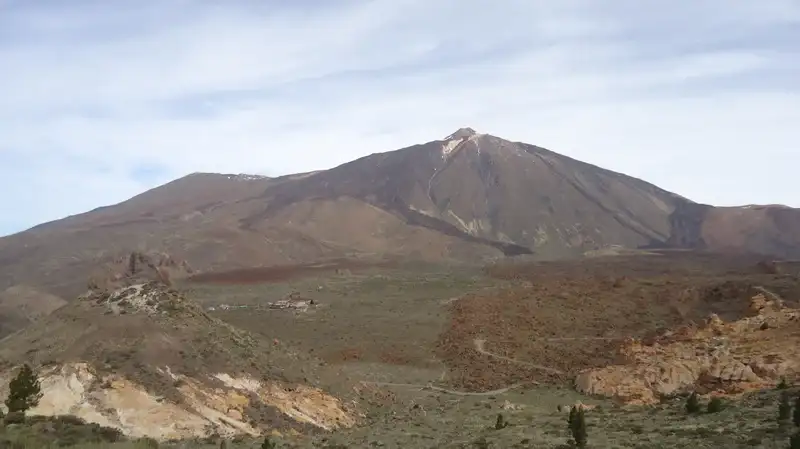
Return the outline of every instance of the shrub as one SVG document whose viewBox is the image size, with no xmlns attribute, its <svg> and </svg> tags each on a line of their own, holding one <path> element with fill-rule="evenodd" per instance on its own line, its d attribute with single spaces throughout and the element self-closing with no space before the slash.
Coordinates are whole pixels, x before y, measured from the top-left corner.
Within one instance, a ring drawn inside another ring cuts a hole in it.
<svg viewBox="0 0 800 449">
<path fill-rule="evenodd" d="M 786 377 L 782 377 L 779 383 L 776 387 L 776 389 L 781 390 L 785 390 L 789 388 L 789 386 L 785 378 Z"/>
<path fill-rule="evenodd" d="M 508 423 L 505 419 L 502 413 L 501 413 L 497 415 L 497 417 L 495 425 L 495 430 L 501 430 L 507 427 Z"/>
<path fill-rule="evenodd" d="M 800 449 L 800 433 L 796 433 L 790 436 L 790 441 L 789 448 L 792 449 Z"/>
<path fill-rule="evenodd" d="M 51 419 L 56 422 L 62 426 L 84 426 L 88 423 L 81 418 L 73 415 L 63 415 L 55 417 Z"/>
<path fill-rule="evenodd" d="M 793 415 L 793 422 L 795 426 L 800 427 L 800 396 L 799 394 L 795 401 L 795 405 Z"/>
<path fill-rule="evenodd" d="M 25 416 L 23 412 L 18 411 L 14 411 L 7 414 L 4 419 L 5 424 L 23 424 L 25 421 Z"/>
<path fill-rule="evenodd" d="M 573 440 L 578 448 L 585 448 L 586 446 L 588 437 L 585 419 L 585 412 L 583 408 L 578 406 L 573 406 L 568 419 L 568 423 Z"/>
<path fill-rule="evenodd" d="M 687 401 L 685 406 L 687 414 L 695 414 L 700 413 L 701 409 L 698 396 L 696 392 L 692 392 Z"/>
<path fill-rule="evenodd" d="M 787 422 L 791 419 L 792 415 L 792 409 L 790 401 L 788 394 L 785 393 L 781 395 L 779 406 L 778 420 L 779 424 L 783 424 Z"/>
<path fill-rule="evenodd" d="M 724 408 L 724 404 L 722 399 L 718 397 L 713 397 L 707 406 L 707 412 L 710 413 L 717 413 L 723 410 Z"/>
</svg>

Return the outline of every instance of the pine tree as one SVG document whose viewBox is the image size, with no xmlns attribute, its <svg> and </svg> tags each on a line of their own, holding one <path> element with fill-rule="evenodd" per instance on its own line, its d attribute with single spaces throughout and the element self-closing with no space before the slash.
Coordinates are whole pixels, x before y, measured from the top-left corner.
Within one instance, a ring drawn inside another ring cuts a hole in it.
<svg viewBox="0 0 800 449">
<path fill-rule="evenodd" d="M 508 423 L 505 419 L 502 413 L 501 413 L 497 415 L 497 417 L 495 427 L 496 430 L 501 430 L 507 427 Z"/>
<path fill-rule="evenodd" d="M 793 422 L 796 427 L 800 427 L 800 395 L 798 395 L 795 401 L 795 405 L 793 415 Z"/>
<path fill-rule="evenodd" d="M 571 431 L 572 430 L 577 414 L 578 410 L 576 406 L 572 406 L 570 410 L 569 416 L 568 419 L 568 427 Z"/>
<path fill-rule="evenodd" d="M 586 446 L 588 437 L 585 419 L 585 413 L 583 407 L 573 406 L 570 412 L 570 415 L 568 419 L 571 434 L 578 448 L 585 448 Z"/>
<path fill-rule="evenodd" d="M 792 417 L 792 409 L 790 401 L 789 395 L 784 393 L 781 397 L 779 405 L 779 412 L 778 421 L 780 425 L 787 423 Z"/>
<path fill-rule="evenodd" d="M 15 378 L 9 384 L 9 395 L 5 402 L 9 412 L 24 412 L 33 407 L 37 406 L 42 396 L 40 383 L 38 378 L 29 365 L 24 364 Z"/>
<path fill-rule="evenodd" d="M 686 403 L 686 410 L 688 414 L 698 414 L 701 410 L 701 405 L 700 407 L 698 396 L 696 392 L 692 392 L 688 399 Z"/>
<path fill-rule="evenodd" d="M 790 443 L 789 448 L 792 449 L 800 449 L 800 433 L 796 433 L 790 436 Z"/>
<path fill-rule="evenodd" d="M 707 406 L 707 412 L 710 413 L 717 413 L 723 410 L 724 406 L 724 404 L 721 398 L 719 397 L 713 397 Z"/>
<path fill-rule="evenodd" d="M 271 439 L 268 435 L 267 437 L 265 437 L 261 445 L 261 449 L 277 449 L 277 444 L 273 441 Z"/>
</svg>

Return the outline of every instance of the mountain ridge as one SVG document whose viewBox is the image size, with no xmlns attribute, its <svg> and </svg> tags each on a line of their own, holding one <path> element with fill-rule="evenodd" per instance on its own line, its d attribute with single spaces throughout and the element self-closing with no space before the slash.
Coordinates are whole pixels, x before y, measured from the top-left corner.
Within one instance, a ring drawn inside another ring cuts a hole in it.
<svg viewBox="0 0 800 449">
<path fill-rule="evenodd" d="M 775 206 L 752 206 L 721 208 L 698 203 L 637 178 L 589 164 L 531 144 L 511 141 L 462 127 L 445 138 L 390 151 L 374 153 L 327 170 L 278 176 L 193 173 L 142 193 L 126 201 L 37 226 L 18 234 L 0 238 L 0 289 L 19 284 L 41 287 L 64 298 L 77 295 L 84 289 L 88 270 L 130 251 L 160 251 L 186 261 L 201 272 L 267 265 L 306 263 L 328 258 L 352 257 L 366 259 L 390 257 L 436 261 L 480 262 L 513 255 L 534 255 L 541 258 L 575 257 L 608 246 L 677 248 L 745 252 L 781 257 L 800 257 L 800 210 Z"/>
</svg>

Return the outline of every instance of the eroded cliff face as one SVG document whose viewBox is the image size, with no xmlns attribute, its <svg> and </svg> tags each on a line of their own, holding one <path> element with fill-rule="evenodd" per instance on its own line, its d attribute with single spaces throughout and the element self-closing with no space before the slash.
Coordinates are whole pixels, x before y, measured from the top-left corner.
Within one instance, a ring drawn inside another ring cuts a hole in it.
<svg viewBox="0 0 800 449">
<path fill-rule="evenodd" d="M 751 298 L 750 316 L 727 324 L 714 314 L 698 327 L 687 326 L 665 333 L 649 345 L 632 338 L 620 349 L 627 363 L 582 372 L 575 379 L 576 388 L 583 393 L 615 398 L 627 404 L 650 404 L 658 402 L 661 397 L 692 391 L 703 393 L 734 394 L 773 386 L 783 378 L 794 378 L 800 371 L 800 310 L 784 307 L 780 299 L 766 292 Z"/>
<path fill-rule="evenodd" d="M 215 433 L 226 436 L 241 434 L 256 436 L 267 430 L 257 424 L 258 418 L 252 415 L 265 406 L 269 407 L 300 423 L 326 430 L 352 426 L 356 421 L 339 400 L 317 389 L 303 386 L 289 388 L 277 382 L 262 382 L 246 376 L 237 377 L 226 373 L 216 373 L 203 380 L 173 373 L 167 366 L 159 370 L 164 376 L 174 381 L 179 393 L 179 398 L 168 399 L 153 394 L 137 383 L 117 375 L 102 374 L 87 363 L 73 363 L 48 367 L 40 373 L 43 396 L 38 406 L 28 413 L 35 415 L 75 415 L 87 421 L 118 429 L 130 437 L 148 437 L 161 440 L 203 437 Z M 0 383 L 7 385 L 14 372 L 0 373 Z"/>
</svg>

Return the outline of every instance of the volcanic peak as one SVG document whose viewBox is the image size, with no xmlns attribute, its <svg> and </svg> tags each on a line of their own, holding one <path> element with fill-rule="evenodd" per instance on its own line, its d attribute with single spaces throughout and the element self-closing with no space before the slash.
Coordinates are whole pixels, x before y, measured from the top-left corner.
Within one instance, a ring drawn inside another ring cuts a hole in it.
<svg viewBox="0 0 800 449">
<path fill-rule="evenodd" d="M 453 133 L 446 137 L 444 140 L 458 139 L 462 139 L 471 137 L 478 134 L 473 128 L 467 127 L 463 127 L 465 128 L 460 128 Z"/>
</svg>

